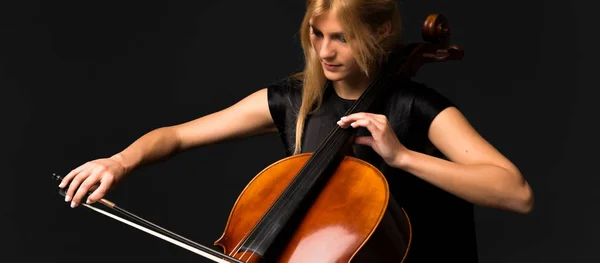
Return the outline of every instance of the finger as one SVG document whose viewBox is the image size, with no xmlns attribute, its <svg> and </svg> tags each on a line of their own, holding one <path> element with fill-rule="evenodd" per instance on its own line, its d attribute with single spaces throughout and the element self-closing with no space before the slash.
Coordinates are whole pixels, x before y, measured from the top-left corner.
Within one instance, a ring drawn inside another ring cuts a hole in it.
<svg viewBox="0 0 600 263">
<path fill-rule="evenodd" d="M 338 125 L 342 127 L 342 128 L 346 128 L 351 127 L 352 123 L 356 122 L 360 120 L 368 120 L 373 122 L 379 127 L 383 125 L 385 123 L 382 123 L 373 116 L 373 114 L 363 113 L 355 113 L 357 114 L 352 114 L 341 118 L 339 122 L 338 120 Z"/>
<path fill-rule="evenodd" d="M 78 188 L 82 181 L 86 179 L 90 174 L 90 168 L 83 170 L 74 176 L 74 177 L 69 185 L 69 187 L 65 194 L 65 202 L 67 202 L 71 201 L 76 189 Z"/>
<path fill-rule="evenodd" d="M 60 188 L 64 188 L 74 176 L 75 176 L 84 169 L 86 165 L 84 164 L 85 165 L 80 165 L 80 166 L 72 170 L 62 179 L 60 184 L 59 185 Z"/>
<path fill-rule="evenodd" d="M 372 121 L 378 125 L 380 127 L 386 123 L 387 122 L 387 118 L 383 115 L 378 114 L 366 113 L 360 112 L 362 113 L 357 113 L 346 116 L 341 118 L 340 120 L 342 120 L 342 124 L 346 124 L 346 123 L 350 124 L 361 119 L 367 119 Z"/>
<path fill-rule="evenodd" d="M 347 121 L 340 119 L 342 120 L 340 120 L 336 123 L 342 128 L 346 128 L 350 127 L 350 123 L 352 122 Z"/>
<path fill-rule="evenodd" d="M 87 204 L 91 204 L 96 202 L 105 196 L 110 187 L 114 181 L 114 177 L 105 175 L 104 177 L 103 175 L 100 181 L 100 185 L 95 190 L 94 189 L 92 194 L 90 194 L 86 202 Z"/>
<path fill-rule="evenodd" d="M 346 117 L 353 118 L 364 118 L 370 115 L 374 115 L 372 113 L 364 112 L 356 112 L 358 113 L 354 113 L 346 116 Z"/>
<path fill-rule="evenodd" d="M 345 128 L 349 127 L 349 124 L 355 120 L 351 120 L 348 116 L 344 116 L 339 119 L 337 123 L 340 127 Z"/>
<path fill-rule="evenodd" d="M 355 138 L 355 144 L 367 145 L 368 146 L 372 147 L 374 140 L 372 136 L 360 136 Z"/>
<path fill-rule="evenodd" d="M 359 119 L 368 118 L 373 119 L 378 121 L 382 121 L 386 119 L 387 118 L 386 116 L 381 114 L 377 114 L 365 112 L 360 112 L 358 113 L 351 114 L 347 116 L 345 116 L 345 117 L 353 119 Z"/>
<path fill-rule="evenodd" d="M 345 124 L 348 123 L 348 124 L 353 122 L 359 119 L 362 119 L 367 117 L 367 115 L 368 114 L 360 112 L 362 113 L 356 113 L 341 117 L 340 120 L 341 121 Z"/>
<path fill-rule="evenodd" d="M 387 117 L 385 115 L 377 114 L 373 114 L 372 117 L 380 123 L 384 124 L 388 122 Z"/>
<path fill-rule="evenodd" d="M 96 184 L 99 181 L 97 173 L 95 173 L 89 176 L 82 182 L 80 187 L 77 190 L 77 191 L 73 197 L 71 204 L 72 209 L 73 208 L 77 206 L 81 203 L 81 199 L 88 193 L 90 188 Z"/>
<path fill-rule="evenodd" d="M 352 128 L 364 127 L 368 129 L 372 136 L 376 138 L 380 134 L 382 129 L 381 128 L 378 123 L 377 123 L 370 119 L 361 119 L 351 123 Z"/>
<path fill-rule="evenodd" d="M 387 119 L 384 115 L 372 114 L 367 117 L 371 120 L 372 120 L 375 125 L 377 125 L 378 128 L 383 130 L 385 126 L 387 123 Z"/>
<path fill-rule="evenodd" d="M 100 185 L 96 184 L 92 186 L 91 186 L 89 190 L 89 192 L 92 192 L 96 190 L 99 186 Z"/>
</svg>

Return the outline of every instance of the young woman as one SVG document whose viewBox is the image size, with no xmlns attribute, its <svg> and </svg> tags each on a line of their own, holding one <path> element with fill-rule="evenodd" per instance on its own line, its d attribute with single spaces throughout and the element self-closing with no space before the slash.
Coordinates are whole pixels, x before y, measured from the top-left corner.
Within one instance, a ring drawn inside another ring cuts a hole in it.
<svg viewBox="0 0 600 263">
<path fill-rule="evenodd" d="M 305 57 L 305 68 L 303 72 L 279 81 L 250 95 L 228 108 L 183 124 L 155 129 L 141 137 L 124 150 L 109 158 L 93 160 L 78 167 L 65 176 L 59 187 L 68 185 L 66 201 L 74 208 L 83 201 L 90 203 L 96 202 L 129 173 L 141 165 L 161 160 L 187 149 L 253 135 L 278 132 L 289 154 L 314 151 L 328 131 L 336 125 L 346 128 L 359 128 L 354 147 L 354 156 L 368 161 L 382 171 L 388 180 L 391 193 L 410 217 L 413 230 L 413 239 L 407 262 L 433 262 L 438 260 L 476 263 L 477 259 L 472 204 L 527 213 L 533 208 L 532 191 L 517 168 L 474 130 L 458 109 L 442 95 L 420 83 L 399 79 L 385 96 L 385 102 L 370 113 L 363 112 L 342 117 L 346 110 L 370 84 L 386 55 L 400 40 L 400 14 L 395 0 L 309 0 L 306 14 L 301 25 L 301 39 Z M 94 191 L 86 201 L 81 199 L 89 190 Z"/>
</svg>

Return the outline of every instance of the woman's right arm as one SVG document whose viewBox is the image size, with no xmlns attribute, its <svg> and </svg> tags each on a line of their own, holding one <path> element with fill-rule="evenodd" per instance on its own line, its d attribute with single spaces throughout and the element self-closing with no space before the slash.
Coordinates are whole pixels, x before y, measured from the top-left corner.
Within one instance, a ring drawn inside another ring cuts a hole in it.
<svg viewBox="0 0 600 263">
<path fill-rule="evenodd" d="M 71 207 L 76 207 L 88 191 L 94 191 L 88 198 L 87 202 L 92 203 L 99 200 L 118 182 L 133 170 L 142 165 L 152 163 L 169 157 L 176 153 L 195 147 L 221 142 L 227 140 L 272 132 L 277 130 L 269 112 L 266 88 L 255 92 L 229 107 L 220 111 L 177 125 L 158 128 L 147 133 L 135 141 L 125 149 L 109 158 L 98 159 L 84 164 L 76 168 L 66 175 L 59 186 L 63 188 L 68 185 L 65 202 L 71 201 Z"/>
</svg>

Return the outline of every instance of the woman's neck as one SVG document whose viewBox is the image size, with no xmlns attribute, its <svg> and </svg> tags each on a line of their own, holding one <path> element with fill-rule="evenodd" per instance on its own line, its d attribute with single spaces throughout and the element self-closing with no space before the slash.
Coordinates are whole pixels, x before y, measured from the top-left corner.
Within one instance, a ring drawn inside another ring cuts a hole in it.
<svg viewBox="0 0 600 263">
<path fill-rule="evenodd" d="M 359 98 L 362 94 L 369 86 L 374 78 L 374 74 L 369 77 L 363 74 L 357 74 L 353 77 L 350 76 L 338 81 L 333 81 L 332 84 L 335 91 L 339 97 L 348 100 L 355 100 Z"/>
</svg>

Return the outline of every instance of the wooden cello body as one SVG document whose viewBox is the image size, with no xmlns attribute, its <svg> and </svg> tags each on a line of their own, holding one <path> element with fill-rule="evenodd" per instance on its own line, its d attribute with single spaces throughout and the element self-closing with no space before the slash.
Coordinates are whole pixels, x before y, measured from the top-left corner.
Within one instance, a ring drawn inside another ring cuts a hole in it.
<svg viewBox="0 0 600 263">
<path fill-rule="evenodd" d="M 283 239 L 285 246 L 278 247 L 276 255 L 260 250 L 260 246 L 253 246 L 252 242 L 243 242 L 249 232 L 260 222 L 264 214 L 278 198 L 313 154 L 307 153 L 292 156 L 279 161 L 266 168 L 251 181 L 240 195 L 232 211 L 223 236 L 215 243 L 223 248 L 226 255 L 230 251 L 238 251 L 229 255 L 246 262 L 351 262 L 402 262 L 410 243 L 410 226 L 407 215 L 394 204 L 390 202 L 387 182 L 379 170 L 362 160 L 352 157 L 345 157 L 323 188 L 293 232 Z"/>
<path fill-rule="evenodd" d="M 344 154 L 353 135 L 351 129 L 336 128 L 330 132 L 322 146 L 313 153 L 299 154 L 282 159 L 261 171 L 246 187 L 239 196 L 232 209 L 222 236 L 214 242 L 225 254 L 244 262 L 287 262 L 291 263 L 360 262 L 403 262 L 409 252 L 412 238 L 409 215 L 398 205 L 390 194 L 385 176 L 376 168 L 367 162 Z M 462 50 L 455 46 L 447 47 L 449 32 L 444 16 L 433 14 L 426 19 L 422 30 L 423 38 L 429 43 L 419 43 L 405 46 L 389 59 L 386 72 L 372 84 L 351 108 L 347 114 L 366 110 L 378 100 L 378 95 L 391 78 L 400 74 L 412 78 L 423 64 L 462 58 Z"/>
</svg>

